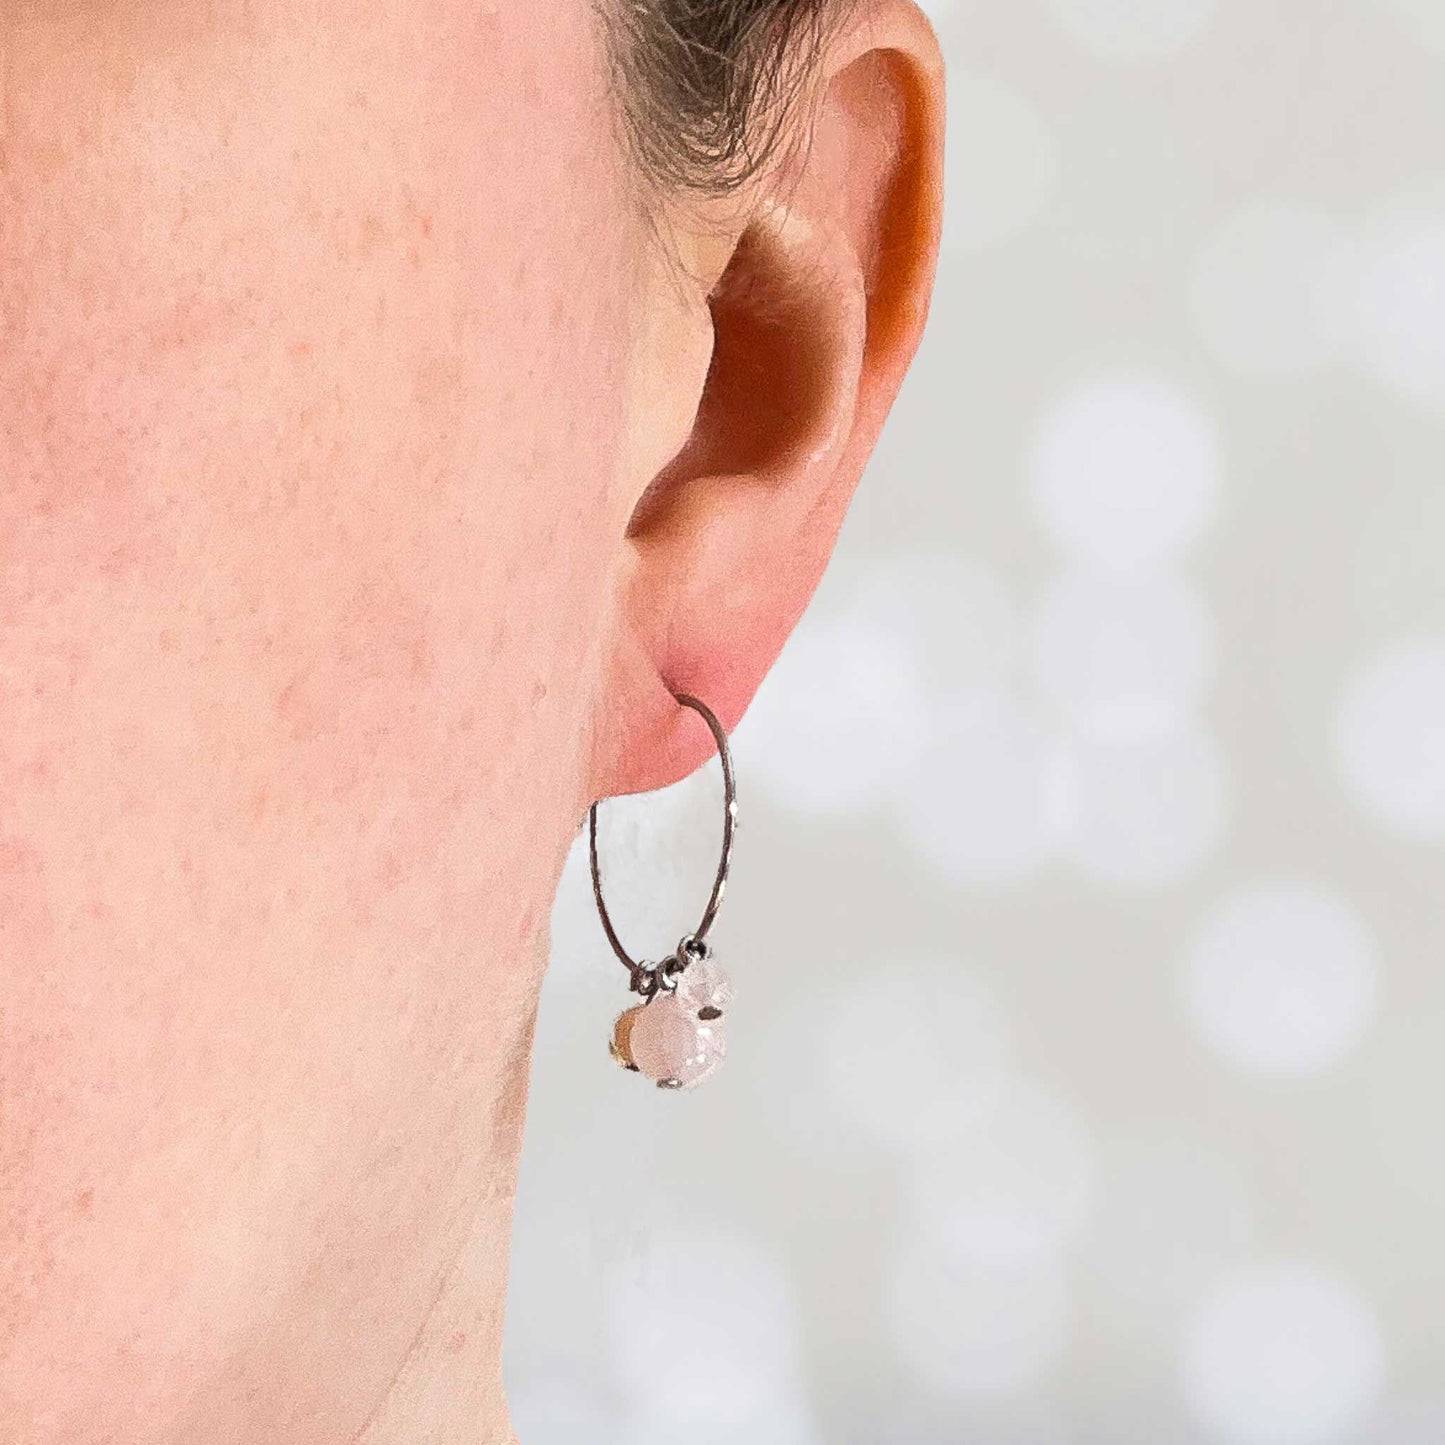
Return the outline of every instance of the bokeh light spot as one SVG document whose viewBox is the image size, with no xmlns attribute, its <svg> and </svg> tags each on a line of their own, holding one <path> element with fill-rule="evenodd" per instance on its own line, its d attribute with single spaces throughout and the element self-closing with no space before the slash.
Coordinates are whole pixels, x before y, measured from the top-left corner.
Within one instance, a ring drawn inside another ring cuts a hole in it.
<svg viewBox="0 0 1445 1445">
<path fill-rule="evenodd" d="M 1280 1076 L 1304 1075 L 1335 1064 L 1357 1044 L 1374 1012 L 1380 954 L 1371 931 L 1353 907 L 1323 888 L 1306 881 L 1290 879 L 1252 884 L 1235 892 L 1212 911 L 1195 938 L 1184 968 L 1183 985 L 1190 1014 L 1201 1036 L 1225 1061 L 1244 1072 Z"/>
<path fill-rule="evenodd" d="M 1058 545 L 1075 561 L 1114 572 L 1137 572 L 1171 563 L 1201 534 L 1214 516 L 1220 483 L 1221 454 L 1214 428 L 1188 392 L 1171 382 L 1146 376 L 1104 378 L 1081 383 L 1064 395 L 1042 419 L 1029 460 L 1031 496 L 1035 512 Z"/>
<path fill-rule="evenodd" d="M 1384 1370 L 1384 1347 L 1373 1314 L 1345 1285 L 1307 1264 L 1291 1261 L 1260 1266 L 1229 1280 L 1208 1295 L 1190 1322 L 1182 1362 L 1183 1389 L 1190 1410 L 1212 1438 L 1233 1445 L 1318 1445 L 1361 1423 L 1380 1391 Z"/>
<path fill-rule="evenodd" d="M 1445 839 L 1445 638 L 1425 634 L 1393 643 L 1359 670 L 1349 682 L 1335 721 L 1332 741 L 1345 784 L 1357 803 L 1386 827 L 1410 839 L 1425 841 Z"/>
<path fill-rule="evenodd" d="M 1079 730 L 1095 736 L 1128 737 L 1168 732 L 1186 720 L 1213 678 L 1215 647 L 1214 623 L 1203 600 L 1189 584 L 1168 574 L 1130 581 L 1075 570 L 1056 579 L 1043 595 L 1034 620 L 1032 643 L 1034 677 L 1041 690 Z"/>
</svg>

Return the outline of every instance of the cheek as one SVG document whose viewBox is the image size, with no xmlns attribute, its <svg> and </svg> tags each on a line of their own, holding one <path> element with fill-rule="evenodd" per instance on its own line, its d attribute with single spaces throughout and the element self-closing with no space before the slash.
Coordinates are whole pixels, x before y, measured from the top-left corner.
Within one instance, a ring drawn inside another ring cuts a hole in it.
<svg viewBox="0 0 1445 1445">
<path fill-rule="evenodd" d="M 512 37 L 492 35 L 453 77 L 414 60 L 408 16 L 394 30 L 242 51 L 213 38 L 184 65 L 170 57 L 61 113 L 86 64 L 75 46 L 21 64 L 0 229 L 0 1188 L 0 1361 L 0 1436 L 9 1388 L 55 1403 L 79 1380 L 126 1397 L 139 1420 L 144 1383 L 224 1357 L 286 1270 L 372 1137 L 354 1127 L 358 1107 L 397 1109 L 469 1020 L 467 961 L 515 950 L 579 807 L 576 757 L 600 608 L 623 518 L 609 518 L 630 287 L 621 200 L 594 163 L 605 150 L 595 99 L 539 74 Z M 395 964 L 422 950 L 448 963 L 423 979 Z M 305 1119 L 304 1136 L 256 1126 L 269 1113 Z M 406 1010 L 423 1020 L 400 1046 L 392 1022 Z"/>
<path fill-rule="evenodd" d="M 62 105 L 61 75 L 86 70 L 82 37 L 16 57 L 12 160 L 0 283 L 0 646 L 38 685 L 10 734 L 47 743 L 18 763 L 103 788 L 118 810 L 147 812 L 167 786 L 175 809 L 260 829 L 297 814 L 340 839 L 354 823 L 395 833 L 342 887 L 357 922 L 369 922 L 369 897 L 435 861 L 460 792 L 476 794 L 501 753 L 531 734 L 541 700 L 580 677 L 609 562 L 607 499 L 616 449 L 630 263 L 620 184 L 596 160 L 610 149 L 587 74 L 547 75 L 542 54 L 583 54 L 590 36 L 554 34 L 539 48 L 535 17 L 492 18 L 448 68 L 460 42 L 395 18 L 341 37 L 286 33 L 277 3 L 254 8 L 282 40 L 187 33 L 188 54 L 122 68 L 114 56 L 145 50 L 143 34 L 93 57 L 93 89 L 79 119 Z M 406 815 L 385 821 L 373 784 L 403 774 L 419 780 Z M 578 29 L 585 7 L 557 4 L 556 23 Z"/>
</svg>

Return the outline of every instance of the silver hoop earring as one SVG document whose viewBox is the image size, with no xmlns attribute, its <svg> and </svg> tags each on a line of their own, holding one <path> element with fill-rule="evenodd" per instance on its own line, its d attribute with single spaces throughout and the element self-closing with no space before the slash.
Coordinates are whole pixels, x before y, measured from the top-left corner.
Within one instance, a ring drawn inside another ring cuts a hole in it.
<svg viewBox="0 0 1445 1445">
<path fill-rule="evenodd" d="M 674 693 L 679 703 L 700 712 L 714 736 L 724 772 L 725 804 L 722 853 L 711 895 L 696 930 L 682 936 L 674 953 L 657 963 L 633 961 L 618 938 L 603 900 L 597 853 L 597 802 L 589 811 L 589 851 L 593 889 L 604 930 L 614 952 L 630 972 L 630 989 L 645 1000 L 618 1016 L 609 1049 L 619 1065 L 652 1079 L 661 1089 L 689 1090 L 716 1071 L 725 1056 L 725 1016 L 732 997 L 731 984 L 713 959 L 713 951 L 705 936 L 716 915 L 725 889 L 737 812 L 735 782 L 727 738 L 716 716 L 698 698 Z"/>
</svg>

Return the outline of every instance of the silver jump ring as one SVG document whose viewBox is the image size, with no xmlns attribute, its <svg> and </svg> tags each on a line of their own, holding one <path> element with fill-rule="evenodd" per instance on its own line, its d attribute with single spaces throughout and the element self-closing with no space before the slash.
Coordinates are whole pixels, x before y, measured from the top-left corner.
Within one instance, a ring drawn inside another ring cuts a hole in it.
<svg viewBox="0 0 1445 1445">
<path fill-rule="evenodd" d="M 724 823 L 721 858 L 709 900 L 696 930 L 683 936 L 673 957 L 681 964 L 684 953 L 690 961 L 709 957 L 711 950 L 704 938 L 715 918 L 725 890 L 737 810 L 734 774 L 726 734 L 713 712 L 697 698 L 683 694 L 673 694 L 678 702 L 699 712 L 713 734 L 722 765 L 725 793 Z M 631 958 L 616 934 L 603 899 L 597 852 L 597 801 L 589 809 L 589 855 L 593 889 L 604 930 L 614 952 L 630 972 L 634 989 L 649 995 L 661 987 L 667 987 L 662 968 L 650 969 Z"/>
</svg>

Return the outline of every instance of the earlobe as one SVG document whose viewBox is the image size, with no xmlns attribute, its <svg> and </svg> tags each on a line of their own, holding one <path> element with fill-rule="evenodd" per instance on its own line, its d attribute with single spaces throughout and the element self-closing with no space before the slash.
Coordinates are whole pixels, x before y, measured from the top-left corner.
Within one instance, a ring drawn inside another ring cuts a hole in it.
<svg viewBox="0 0 1445 1445">
<path fill-rule="evenodd" d="M 651 790 L 686 776 L 709 757 L 712 742 L 673 696 L 686 691 L 705 700 L 729 731 L 735 726 L 818 585 L 857 483 L 921 333 L 931 289 L 941 208 L 942 68 L 932 31 L 911 0 L 881 0 L 835 43 L 817 109 L 792 173 L 774 177 L 740 228 L 726 266 L 709 295 L 714 347 L 685 444 L 642 488 L 623 541 L 631 556 L 619 575 L 614 650 L 593 769 L 593 796 Z"/>
</svg>

